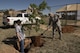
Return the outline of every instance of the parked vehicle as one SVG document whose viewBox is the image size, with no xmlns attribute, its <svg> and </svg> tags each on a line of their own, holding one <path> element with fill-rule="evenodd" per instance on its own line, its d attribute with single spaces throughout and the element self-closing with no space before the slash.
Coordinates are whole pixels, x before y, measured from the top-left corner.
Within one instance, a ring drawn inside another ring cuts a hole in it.
<svg viewBox="0 0 80 53">
<path fill-rule="evenodd" d="M 20 13 L 22 14 L 17 14 L 17 16 L 16 17 L 12 17 L 6 16 L 8 17 L 4 16 L 3 19 L 3 25 L 7 25 L 6 26 L 10 25 L 10 26 L 15 24 L 16 21 L 19 20 L 21 21 L 21 24 L 27 24 L 36 23 L 36 19 L 41 20 L 41 18 L 39 17 L 31 18 L 30 19 L 29 14 L 25 13 Z"/>
</svg>

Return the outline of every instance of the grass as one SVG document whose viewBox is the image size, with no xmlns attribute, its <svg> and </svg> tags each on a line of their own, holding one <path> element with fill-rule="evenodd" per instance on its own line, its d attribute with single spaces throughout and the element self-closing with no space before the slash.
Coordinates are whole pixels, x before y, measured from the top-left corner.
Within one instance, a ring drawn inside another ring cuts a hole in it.
<svg viewBox="0 0 80 53">
<path fill-rule="evenodd" d="M 35 48 L 37 47 L 31 49 L 36 49 L 34 50 L 38 52 L 36 53 L 80 53 L 80 34 L 77 35 L 73 34 L 77 32 L 71 33 L 63 33 L 62 38 L 62 40 L 59 40 L 58 38 L 59 36 L 57 32 L 56 32 L 54 40 L 51 39 L 52 35 L 52 31 L 49 31 L 45 32 L 43 36 L 46 38 L 41 38 L 45 40 L 44 46 L 42 47 Z M 6 38 L 16 36 L 15 29 L 13 28 L 4 29 L 0 28 L 0 46 L 2 42 L 3 44 L 2 40 L 4 40 Z M 26 30 L 25 32 L 26 36 L 33 36 L 39 35 L 45 30 L 41 29 L 40 29 L 37 33 L 34 29 L 30 30 L 31 34 L 29 35 L 29 30 L 28 32 L 27 27 L 26 28 L 25 26 Z M 2 26 L 2 22 L 1 24 L 2 20 L 0 17 L 0 26 Z M 80 30 L 80 28 L 77 28 L 75 29 Z M 2 49 L 1 47 L 0 50 Z M 5 47 L 6 47 L 6 46 L 5 45 Z M 4 49 L 5 49 L 5 48 L 4 47 Z M 30 49 L 30 51 L 31 51 L 31 50 Z M 33 52 L 32 51 L 32 53 L 33 53 Z"/>
</svg>

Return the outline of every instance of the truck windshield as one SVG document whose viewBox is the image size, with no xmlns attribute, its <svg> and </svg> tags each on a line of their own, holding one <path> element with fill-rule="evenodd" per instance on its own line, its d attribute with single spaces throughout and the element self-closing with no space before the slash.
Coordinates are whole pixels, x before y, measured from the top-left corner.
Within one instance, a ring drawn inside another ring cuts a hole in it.
<svg viewBox="0 0 80 53">
<path fill-rule="evenodd" d="M 17 17 L 22 17 L 22 14 L 18 14 Z"/>
<path fill-rule="evenodd" d="M 24 14 L 24 17 L 29 17 L 29 14 Z"/>
</svg>

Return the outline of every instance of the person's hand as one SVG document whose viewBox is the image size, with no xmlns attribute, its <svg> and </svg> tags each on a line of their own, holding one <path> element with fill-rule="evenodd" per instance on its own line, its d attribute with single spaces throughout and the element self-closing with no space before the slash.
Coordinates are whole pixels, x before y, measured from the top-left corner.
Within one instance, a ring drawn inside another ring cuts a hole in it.
<svg viewBox="0 0 80 53">
<path fill-rule="evenodd" d="M 19 42 L 21 41 L 21 38 L 18 38 Z"/>
<path fill-rule="evenodd" d="M 21 37 L 19 35 L 18 37 L 18 41 L 20 42 L 21 41 Z"/>
<path fill-rule="evenodd" d="M 48 25 L 47 28 L 48 29 L 52 27 Z"/>
</svg>

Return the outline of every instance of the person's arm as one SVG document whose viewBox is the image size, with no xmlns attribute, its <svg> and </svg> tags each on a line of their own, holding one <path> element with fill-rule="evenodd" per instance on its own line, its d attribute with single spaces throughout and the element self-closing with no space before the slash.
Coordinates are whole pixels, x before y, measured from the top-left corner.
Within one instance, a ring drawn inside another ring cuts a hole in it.
<svg viewBox="0 0 80 53">
<path fill-rule="evenodd" d="M 56 24 L 58 21 L 58 19 L 56 19 L 55 22 Z"/>
<path fill-rule="evenodd" d="M 19 41 L 21 41 L 21 38 L 19 33 L 17 32 L 16 34 L 18 38 Z"/>
<path fill-rule="evenodd" d="M 16 27 L 16 34 L 18 38 L 19 41 L 21 41 L 20 32 L 19 34 L 19 29 L 16 25 L 15 29 Z"/>
<path fill-rule="evenodd" d="M 47 25 L 51 25 L 52 20 L 50 16 L 49 20 L 49 24 Z"/>
<path fill-rule="evenodd" d="M 56 16 L 58 15 L 54 16 L 54 23 L 57 23 L 58 21 L 58 16 Z"/>
</svg>

